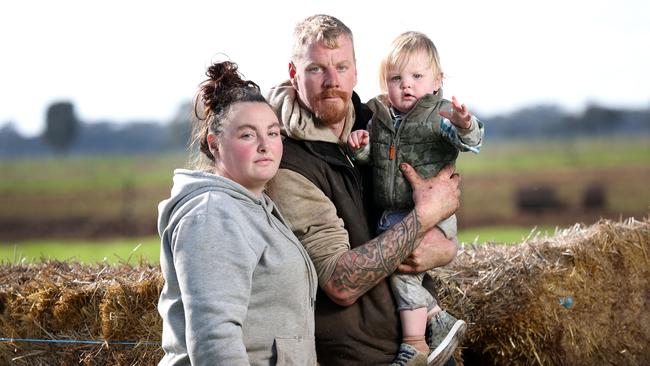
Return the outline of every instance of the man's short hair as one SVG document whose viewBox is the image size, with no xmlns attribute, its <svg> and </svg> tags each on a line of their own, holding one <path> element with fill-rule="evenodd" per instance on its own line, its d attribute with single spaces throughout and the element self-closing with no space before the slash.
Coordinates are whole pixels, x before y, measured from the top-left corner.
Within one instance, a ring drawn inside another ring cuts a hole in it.
<svg viewBox="0 0 650 366">
<path fill-rule="evenodd" d="M 327 47 L 331 49 L 339 48 L 338 37 L 344 35 L 348 37 L 353 45 L 353 38 L 352 31 L 341 21 L 333 16 L 321 14 L 317 14 L 308 17 L 296 25 L 294 32 L 294 40 L 293 51 L 290 59 L 294 61 L 302 56 L 304 50 L 304 46 L 316 42 L 321 42 Z"/>
</svg>

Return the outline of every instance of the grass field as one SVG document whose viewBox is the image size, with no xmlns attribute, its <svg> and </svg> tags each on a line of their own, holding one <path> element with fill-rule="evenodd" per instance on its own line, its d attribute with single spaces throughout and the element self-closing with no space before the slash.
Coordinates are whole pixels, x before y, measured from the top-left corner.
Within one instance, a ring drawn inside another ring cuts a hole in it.
<svg viewBox="0 0 650 366">
<path fill-rule="evenodd" d="M 160 245 L 158 236 L 151 236 L 139 238 L 125 238 L 109 240 L 90 241 L 84 240 L 31 240 L 15 242 L 0 242 L 0 262 L 7 263 L 29 263 L 38 262 L 50 259 L 87 263 L 104 262 L 111 264 L 127 263 L 134 264 L 142 259 L 150 263 L 157 263 L 159 259 L 159 249 Z M 523 227 L 493 227 L 462 230 L 459 234 L 459 241 L 466 244 L 473 243 L 497 242 L 505 244 L 520 243 L 528 237 L 537 233 L 541 235 L 552 235 L 555 231 L 556 227 L 527 228 Z"/>
<path fill-rule="evenodd" d="M 0 245 L 0 261 L 6 263 L 27 263 L 38 262 L 52 259 L 85 263 L 106 262 L 110 264 L 126 263 L 137 264 L 141 259 L 151 263 L 157 263 L 159 259 L 160 245 L 159 238 L 151 236 L 140 238 L 125 238 L 106 240 L 31 240 L 16 242 L 5 242 Z"/>
<path fill-rule="evenodd" d="M 462 201 L 458 215 L 460 228 L 464 230 L 482 227 L 503 227 L 568 226 L 576 222 L 591 224 L 600 218 L 637 217 L 650 213 L 650 147 L 647 138 L 626 139 L 570 140 L 558 142 L 490 142 L 489 135 L 480 155 L 461 154 L 457 166 L 462 175 Z M 169 195 L 173 168 L 185 167 L 187 159 L 185 154 L 169 155 L 90 157 L 75 157 L 55 159 L 0 161 L 0 241 L 36 239 L 110 239 L 114 237 L 144 237 L 155 235 L 157 203 Z M 551 186 L 564 206 L 561 210 L 534 215 L 518 211 L 515 194 L 520 188 Z M 607 196 L 607 205 L 600 210 L 586 211 L 581 202 L 586 188 L 595 184 L 602 186 Z"/>
<path fill-rule="evenodd" d="M 561 141 L 535 141 L 529 142 L 519 141 L 490 143 L 488 134 L 487 140 L 479 155 L 469 154 L 459 154 L 458 165 L 462 167 L 463 172 L 473 175 L 478 174 L 515 172 L 521 173 L 545 171 L 587 170 L 627 166 L 647 166 L 650 162 L 650 142 L 648 137 L 630 138 L 559 140 Z"/>
</svg>

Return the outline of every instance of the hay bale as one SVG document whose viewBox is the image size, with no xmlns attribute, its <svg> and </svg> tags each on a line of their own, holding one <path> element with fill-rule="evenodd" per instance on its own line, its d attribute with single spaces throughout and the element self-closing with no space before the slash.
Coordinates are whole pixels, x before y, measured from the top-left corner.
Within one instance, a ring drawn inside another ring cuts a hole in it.
<svg viewBox="0 0 650 366">
<path fill-rule="evenodd" d="M 590 227 L 577 226 L 557 232 L 553 237 L 535 237 L 517 245 L 465 245 L 450 266 L 432 272 L 439 285 L 441 305 L 469 323 L 468 335 L 456 356 L 459 363 L 476 364 L 637 365 L 650 364 L 650 248 L 650 217 L 640 222 L 632 219 L 622 222 L 601 221 Z M 48 261 L 40 264 L 0 265 L 0 337 L 54 340 L 95 340 L 101 344 L 0 342 L 0 364 L 29 365 L 70 364 L 93 365 L 156 365 L 163 353 L 159 345 L 162 326 L 156 307 L 163 280 L 158 267 L 144 263 L 134 266 L 83 265 L 71 262 Z M 124 341 L 135 342 L 129 345 L 117 344 Z"/>
<path fill-rule="evenodd" d="M 600 364 L 641 365 L 650 364 L 650 262 L 650 218 L 641 222 L 631 219 L 625 222 L 614 223 L 604 220 L 590 227 L 576 226 L 556 233 L 553 237 L 535 238 L 519 245 L 507 246 L 502 245 L 464 246 L 451 266 L 435 272 L 439 282 L 441 303 L 454 314 L 468 322 L 469 330 L 463 345 L 463 358 L 470 364 L 483 364 L 596 365 Z"/>
<path fill-rule="evenodd" d="M 100 307 L 100 314 L 102 326 L 102 335 L 104 339 L 109 340 L 133 339 L 159 341 L 161 336 L 162 320 L 156 310 L 155 306 L 158 301 L 163 282 L 161 277 L 151 274 L 134 283 L 129 283 L 118 279 L 106 289 L 106 296 Z M 152 303 L 154 306 L 152 312 Z"/>
<path fill-rule="evenodd" d="M 102 365 L 155 365 L 162 355 L 159 343 L 161 335 L 162 323 L 156 311 L 156 305 L 163 281 L 158 267 L 142 263 L 137 266 L 84 265 L 70 262 L 48 261 L 38 264 L 0 266 L 0 336 L 5 338 L 41 340 L 41 342 L 12 341 L 0 342 L 0 364 L 34 365 L 61 364 Z M 48 344 L 47 340 L 57 340 Z"/>
</svg>

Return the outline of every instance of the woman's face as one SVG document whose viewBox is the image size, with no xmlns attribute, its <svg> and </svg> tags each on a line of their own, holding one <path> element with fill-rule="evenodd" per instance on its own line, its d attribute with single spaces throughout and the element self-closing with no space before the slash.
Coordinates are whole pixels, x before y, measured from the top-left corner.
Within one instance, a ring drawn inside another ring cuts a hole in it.
<svg viewBox="0 0 650 366">
<path fill-rule="evenodd" d="M 217 146 L 213 154 L 216 159 L 216 167 L 219 174 L 240 184 L 260 197 L 266 183 L 276 174 L 282 156 L 283 148 L 280 132 L 280 125 L 275 114 L 267 104 L 260 102 L 240 102 L 232 105 L 228 119 L 225 123 L 222 132 L 216 139 L 215 144 L 211 143 L 210 139 L 215 140 L 214 134 L 208 137 L 211 146 Z"/>
</svg>

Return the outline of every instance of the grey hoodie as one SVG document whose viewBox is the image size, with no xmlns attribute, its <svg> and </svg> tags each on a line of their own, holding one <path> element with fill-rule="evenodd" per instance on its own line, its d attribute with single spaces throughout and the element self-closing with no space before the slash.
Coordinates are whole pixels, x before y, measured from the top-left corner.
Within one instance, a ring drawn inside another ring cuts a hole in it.
<svg viewBox="0 0 650 366">
<path fill-rule="evenodd" d="M 179 169 L 174 172 L 174 183 L 170 198 L 159 204 L 158 230 L 161 237 L 161 252 L 160 263 L 165 282 L 157 307 L 163 320 L 162 347 L 166 353 L 159 365 L 315 365 L 315 359 L 313 306 L 317 287 L 316 274 L 307 253 L 288 227 L 271 200 L 264 194 L 260 199 L 240 185 L 228 179 L 204 172 Z"/>
</svg>

